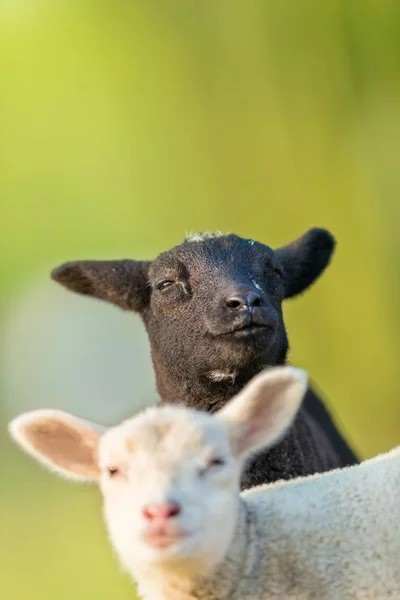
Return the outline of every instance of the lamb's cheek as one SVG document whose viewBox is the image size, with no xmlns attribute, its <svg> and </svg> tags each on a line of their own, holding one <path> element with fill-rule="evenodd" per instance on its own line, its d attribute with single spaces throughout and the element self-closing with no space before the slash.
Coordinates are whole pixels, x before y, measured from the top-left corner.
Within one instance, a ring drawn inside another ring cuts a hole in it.
<svg viewBox="0 0 400 600">
<path fill-rule="evenodd" d="M 118 512 L 116 515 L 111 506 L 106 500 L 103 505 L 103 512 L 105 523 L 112 541 L 115 542 L 118 536 L 119 522 Z"/>
<path fill-rule="evenodd" d="M 135 510 L 133 506 L 128 512 L 124 498 L 109 497 L 104 499 L 103 508 L 104 516 L 109 533 L 112 540 L 115 545 L 121 545 L 128 536 L 132 538 L 132 534 L 135 530 L 136 523 L 134 518 Z"/>
<path fill-rule="evenodd" d="M 127 521 L 124 517 L 122 511 L 120 513 L 115 506 L 104 506 L 104 515 L 110 541 L 113 548 L 118 556 L 123 567 L 127 570 L 131 572 L 134 564 L 137 553 L 136 545 L 138 544 L 138 536 L 136 534 L 135 524 Z"/>
<path fill-rule="evenodd" d="M 226 546 L 231 540 L 235 527 L 238 511 L 238 503 L 237 494 L 228 490 L 219 490 L 218 493 L 213 494 L 212 501 L 208 502 L 206 510 L 205 527 L 208 533 L 207 536 L 211 545 L 217 552 L 222 553 L 226 552 Z"/>
</svg>

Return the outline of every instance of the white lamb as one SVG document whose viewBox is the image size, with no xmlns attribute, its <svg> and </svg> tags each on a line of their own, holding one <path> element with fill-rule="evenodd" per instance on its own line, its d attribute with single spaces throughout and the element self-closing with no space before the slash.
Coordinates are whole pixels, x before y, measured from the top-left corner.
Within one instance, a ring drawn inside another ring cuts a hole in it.
<svg viewBox="0 0 400 600">
<path fill-rule="evenodd" d="M 239 494 L 239 480 L 244 461 L 253 450 L 276 443 L 290 425 L 306 392 L 307 378 L 304 372 L 283 366 L 260 373 L 242 392 L 215 415 L 197 412 L 177 405 L 151 408 L 102 434 L 97 427 L 62 412 L 43 410 L 21 415 L 10 424 L 11 435 L 27 451 L 42 462 L 69 477 L 98 481 L 103 495 L 105 520 L 114 547 L 123 565 L 137 582 L 140 594 L 147 600 L 207 600 L 326 599 L 339 600 L 400 598 L 400 448 L 355 467 L 307 478 L 267 485 Z"/>
</svg>

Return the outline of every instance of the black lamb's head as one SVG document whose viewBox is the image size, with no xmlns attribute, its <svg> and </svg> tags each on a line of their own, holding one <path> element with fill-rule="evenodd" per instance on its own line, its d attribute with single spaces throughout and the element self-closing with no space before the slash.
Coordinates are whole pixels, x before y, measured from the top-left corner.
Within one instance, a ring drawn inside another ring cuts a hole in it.
<svg viewBox="0 0 400 600">
<path fill-rule="evenodd" d="M 288 245 L 274 250 L 264 244 L 230 234 L 201 234 L 189 237 L 180 245 L 159 255 L 154 261 L 119 260 L 111 261 L 80 261 L 63 264 L 52 272 L 52 278 L 76 293 L 95 297 L 140 314 L 147 328 L 159 391 L 162 398 L 171 393 L 165 379 L 184 381 L 186 392 L 200 380 L 223 385 L 235 381 L 245 382 L 262 368 L 284 363 L 289 348 L 282 311 L 282 301 L 306 290 L 319 276 L 329 263 L 335 243 L 330 233 L 322 229 L 311 229 L 301 237 Z"/>
</svg>

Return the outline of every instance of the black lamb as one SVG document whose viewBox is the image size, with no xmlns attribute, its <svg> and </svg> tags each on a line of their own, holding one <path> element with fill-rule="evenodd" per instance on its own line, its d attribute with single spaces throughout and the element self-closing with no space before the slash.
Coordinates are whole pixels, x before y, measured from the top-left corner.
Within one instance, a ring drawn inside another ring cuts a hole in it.
<svg viewBox="0 0 400 600">
<path fill-rule="evenodd" d="M 80 261 L 63 264 L 52 272 L 52 278 L 76 293 L 95 297 L 140 314 L 148 331 L 158 391 L 162 402 L 179 402 L 205 411 L 216 411 L 231 398 L 256 374 L 265 367 L 285 364 L 289 346 L 282 313 L 282 301 L 301 293 L 314 282 L 329 264 L 335 245 L 333 237 L 324 229 L 311 229 L 297 240 L 276 250 L 258 242 L 233 235 L 201 234 L 189 237 L 180 245 L 160 255 L 153 261 L 118 260 L 112 261 Z M 272 449 L 260 453 L 249 461 L 242 480 L 242 489 L 263 483 L 312 474 L 356 463 L 357 459 L 335 426 L 327 409 L 313 390 L 309 389 L 294 424 L 283 440 Z"/>
</svg>

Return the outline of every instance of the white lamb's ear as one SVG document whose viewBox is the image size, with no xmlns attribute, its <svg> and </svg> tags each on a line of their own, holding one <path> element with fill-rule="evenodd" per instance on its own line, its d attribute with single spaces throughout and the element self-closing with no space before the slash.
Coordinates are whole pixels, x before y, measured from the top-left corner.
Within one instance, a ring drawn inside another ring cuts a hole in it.
<svg viewBox="0 0 400 600">
<path fill-rule="evenodd" d="M 84 481 L 97 480 L 99 473 L 97 458 L 97 450 L 100 437 L 104 428 L 61 411 L 53 410 L 37 410 L 20 415 L 9 424 L 9 432 L 16 443 L 29 454 L 49 468 L 67 477 Z"/>
<path fill-rule="evenodd" d="M 246 387 L 223 408 L 216 415 L 228 424 L 233 451 L 236 456 L 242 458 L 261 447 L 268 447 L 277 443 L 290 427 L 306 393 L 308 380 L 307 375 L 304 371 L 291 367 L 279 367 L 265 370 L 248 383 Z"/>
</svg>

